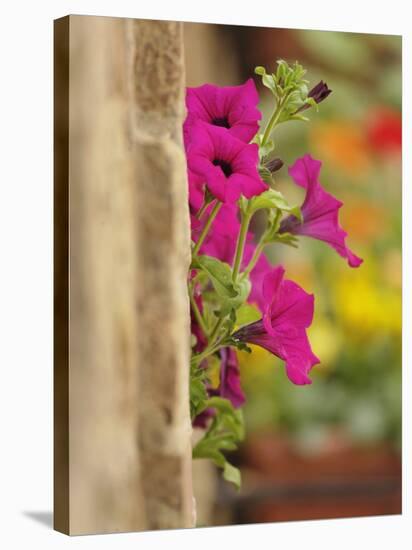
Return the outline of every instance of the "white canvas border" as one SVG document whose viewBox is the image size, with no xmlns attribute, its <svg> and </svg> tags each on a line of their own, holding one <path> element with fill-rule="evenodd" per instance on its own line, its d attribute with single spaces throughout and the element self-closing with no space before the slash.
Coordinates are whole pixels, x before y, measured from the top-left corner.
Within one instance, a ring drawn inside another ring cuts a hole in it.
<svg viewBox="0 0 412 550">
<path fill-rule="evenodd" d="M 0 23 L 2 84 L 0 88 L 2 113 L 0 129 L 3 138 L 0 168 L 1 195 L 0 206 L 0 236 L 1 264 L 0 309 L 1 421 L 0 515 L 2 526 L 1 541 L 6 549 L 39 547 L 43 548 L 143 548 L 178 547 L 183 549 L 230 548 L 314 548 L 322 550 L 372 547 L 376 550 L 392 547 L 403 550 L 411 539 L 411 482 L 408 465 L 411 455 L 411 378 L 409 373 L 411 353 L 411 254 L 408 236 L 411 232 L 411 163 L 412 33 L 407 2 L 396 0 L 383 4 L 371 1 L 347 0 L 342 4 L 322 1 L 284 3 L 256 1 L 242 4 L 238 1 L 208 0 L 204 3 L 173 0 L 138 2 L 134 0 L 22 2 L 17 0 L 4 6 Z M 27 512 L 51 510 L 52 496 L 52 239 L 52 19 L 69 13 L 224 23 L 308 29 L 334 30 L 403 35 L 404 74 L 403 93 L 404 150 L 403 163 L 403 271 L 404 277 L 403 304 L 403 424 L 404 434 L 403 459 L 404 471 L 403 516 L 316 521 L 118 535 L 91 536 L 69 539 L 44 527 L 27 516 Z"/>
</svg>

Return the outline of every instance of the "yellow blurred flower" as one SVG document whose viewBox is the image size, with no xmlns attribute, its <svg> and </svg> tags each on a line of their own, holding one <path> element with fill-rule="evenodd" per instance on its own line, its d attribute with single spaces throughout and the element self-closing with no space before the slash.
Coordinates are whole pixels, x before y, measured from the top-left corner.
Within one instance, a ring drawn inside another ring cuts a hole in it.
<svg viewBox="0 0 412 550">
<path fill-rule="evenodd" d="M 327 373 L 337 357 L 342 346 L 342 334 L 338 327 L 326 318 L 321 318 L 315 317 L 314 321 L 309 330 L 308 331 L 309 340 L 313 351 L 319 358 L 321 362 L 319 370 L 316 367 L 316 372 L 321 375 Z"/>
<path fill-rule="evenodd" d="M 279 361 L 270 352 L 256 345 L 250 345 L 252 353 L 237 350 L 242 381 L 243 381 L 247 384 L 264 374 L 272 370 L 276 361 Z"/>
<path fill-rule="evenodd" d="M 336 293 L 335 293 L 337 313 L 353 338 L 379 332 L 401 334 L 402 325 L 401 312 L 401 296 L 399 290 L 388 287 L 379 275 L 372 259 L 366 260 L 356 277 L 346 276 L 342 277 L 336 281 Z"/>
<path fill-rule="evenodd" d="M 212 389 L 217 389 L 220 384 L 220 360 L 214 355 L 208 358 L 208 376 Z"/>
<path fill-rule="evenodd" d="M 393 249 L 386 252 L 383 258 L 382 264 L 382 274 L 387 284 L 401 290 L 402 280 L 402 255 L 400 249 Z"/>
</svg>

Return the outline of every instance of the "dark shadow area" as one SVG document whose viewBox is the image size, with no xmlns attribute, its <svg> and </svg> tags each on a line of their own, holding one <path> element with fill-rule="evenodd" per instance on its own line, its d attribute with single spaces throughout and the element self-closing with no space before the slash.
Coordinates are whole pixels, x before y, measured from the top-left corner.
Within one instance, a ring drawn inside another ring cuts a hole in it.
<svg viewBox="0 0 412 550">
<path fill-rule="evenodd" d="M 54 528 L 53 527 L 53 513 L 50 511 L 24 511 L 23 514 L 25 516 L 50 529 Z"/>
</svg>

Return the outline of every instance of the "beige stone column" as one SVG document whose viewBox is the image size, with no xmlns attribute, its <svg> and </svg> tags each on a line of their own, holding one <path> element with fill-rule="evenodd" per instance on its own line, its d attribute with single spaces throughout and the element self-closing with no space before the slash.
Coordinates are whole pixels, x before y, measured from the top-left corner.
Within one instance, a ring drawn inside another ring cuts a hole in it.
<svg viewBox="0 0 412 550">
<path fill-rule="evenodd" d="M 55 313 L 55 528 L 70 534 L 98 533 L 193 526 L 190 433 L 188 394 L 189 333 L 189 308 L 186 290 L 186 275 L 190 257 L 186 175 L 181 130 L 184 113 L 184 71 L 181 24 L 173 23 L 84 16 L 72 16 L 56 22 L 56 45 L 64 37 L 65 45 L 58 47 L 63 68 L 68 57 L 67 119 L 58 115 L 64 104 L 56 100 L 55 203 Z M 68 121 L 66 141 L 64 128 Z"/>
</svg>

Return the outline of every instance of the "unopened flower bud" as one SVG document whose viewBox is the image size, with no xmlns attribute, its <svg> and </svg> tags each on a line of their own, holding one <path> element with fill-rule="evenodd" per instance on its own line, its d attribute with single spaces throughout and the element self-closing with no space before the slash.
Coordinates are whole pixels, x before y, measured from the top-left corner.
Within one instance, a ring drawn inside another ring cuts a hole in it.
<svg viewBox="0 0 412 550">
<path fill-rule="evenodd" d="M 279 158 L 274 158 L 266 164 L 265 165 L 266 168 L 272 173 L 273 173 L 281 169 L 284 164 L 282 160 Z"/>
<path fill-rule="evenodd" d="M 310 90 L 307 97 L 312 99 L 318 104 L 328 97 L 328 95 L 333 91 L 328 88 L 326 83 L 321 80 L 319 83 Z M 311 107 L 310 103 L 306 103 L 296 110 L 295 114 L 303 111 Z"/>
</svg>

